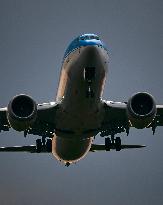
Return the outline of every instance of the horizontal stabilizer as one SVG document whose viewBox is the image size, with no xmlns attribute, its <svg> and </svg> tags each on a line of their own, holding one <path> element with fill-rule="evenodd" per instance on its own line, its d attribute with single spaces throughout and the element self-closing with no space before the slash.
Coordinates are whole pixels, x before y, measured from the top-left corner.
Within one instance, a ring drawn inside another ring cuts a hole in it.
<svg viewBox="0 0 163 205">
<path fill-rule="evenodd" d="M 33 153 L 37 153 L 36 146 L 34 145 L 31 145 L 27 146 L 20 146 L 6 147 L 0 147 L 0 152 L 26 152 Z M 48 150 L 47 152 L 46 148 L 43 147 L 41 151 L 41 153 L 48 153 Z"/>
<path fill-rule="evenodd" d="M 100 145 L 96 144 L 92 144 L 91 147 L 90 151 L 94 152 L 97 151 L 106 151 L 105 145 L 103 144 L 98 144 Z M 127 149 L 140 148 L 147 147 L 144 145 L 121 145 L 121 149 Z M 116 149 L 115 145 L 110 145 L 110 149 Z"/>
<path fill-rule="evenodd" d="M 0 147 L 0 152 L 24 152 L 33 153 L 37 153 L 36 146 L 34 145 L 31 145 L 27 146 L 21 146 L 5 147 Z M 91 147 L 90 151 L 92 152 L 99 151 L 106 151 L 105 145 L 103 144 L 96 145 L 98 144 L 92 144 Z M 140 148 L 147 147 L 144 145 L 121 145 L 121 149 L 125 149 Z M 47 152 L 46 147 L 42 147 L 41 153 L 48 153 L 48 150 Z M 110 148 L 111 149 L 116 149 L 115 145 L 111 145 Z"/>
</svg>

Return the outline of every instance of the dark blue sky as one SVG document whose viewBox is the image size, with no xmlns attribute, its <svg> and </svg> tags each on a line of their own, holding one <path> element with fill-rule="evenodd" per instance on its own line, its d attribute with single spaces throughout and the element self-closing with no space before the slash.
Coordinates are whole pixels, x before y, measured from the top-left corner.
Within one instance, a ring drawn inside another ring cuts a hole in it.
<svg viewBox="0 0 163 205">
<path fill-rule="evenodd" d="M 62 0 L 58 1 L 48 0 L 0 0 L 0 105 L 5 107 L 14 95 L 24 93 L 31 95 L 38 103 L 51 101 L 55 99 L 63 54 L 70 41 L 75 37 L 83 33 L 97 33 L 107 45 L 110 55 L 110 60 L 108 80 L 105 89 L 104 98 L 117 101 L 126 101 L 134 92 L 143 91 L 150 92 L 155 98 L 157 103 L 163 103 L 163 0 L 125 0 L 121 1 L 115 0 L 88 1 Z M 140 150 L 128 150 L 119 152 L 97 153 L 91 153 L 77 164 L 67 168 L 55 160 L 50 154 L 23 154 L 0 153 L 0 205 L 52 204 L 69 205 L 102 205 L 106 204 L 113 205 L 117 204 L 134 205 L 163 205 L 163 128 L 157 128 L 156 135 L 152 136 L 151 130 L 141 130 L 131 129 L 130 135 L 121 134 L 124 143 L 146 144 L 147 148 Z M 24 140 L 23 134 L 12 131 L 7 133 L 1 133 L 0 140 L 0 146 L 34 144 L 36 137 L 30 136 Z M 103 143 L 103 139 L 99 137 L 98 142 Z"/>
</svg>

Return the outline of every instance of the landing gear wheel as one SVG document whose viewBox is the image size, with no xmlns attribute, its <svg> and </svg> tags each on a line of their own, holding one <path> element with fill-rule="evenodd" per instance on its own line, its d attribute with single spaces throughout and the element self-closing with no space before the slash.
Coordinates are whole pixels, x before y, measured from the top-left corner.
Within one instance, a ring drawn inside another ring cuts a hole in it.
<svg viewBox="0 0 163 205">
<path fill-rule="evenodd" d="M 46 146 L 46 151 L 48 152 L 52 152 L 52 140 L 51 139 L 47 139 Z"/>
<path fill-rule="evenodd" d="M 70 163 L 68 162 L 66 162 L 65 166 L 68 167 L 70 166 Z"/>
<path fill-rule="evenodd" d="M 42 144 L 41 139 L 37 139 L 36 142 L 36 149 L 37 153 L 40 153 L 42 149 Z"/>
<path fill-rule="evenodd" d="M 110 151 L 111 146 L 111 142 L 110 138 L 105 138 L 105 149 L 106 151 Z"/>
<path fill-rule="evenodd" d="M 121 141 L 120 137 L 116 137 L 115 141 L 115 145 L 116 151 L 120 151 L 121 149 Z"/>
</svg>

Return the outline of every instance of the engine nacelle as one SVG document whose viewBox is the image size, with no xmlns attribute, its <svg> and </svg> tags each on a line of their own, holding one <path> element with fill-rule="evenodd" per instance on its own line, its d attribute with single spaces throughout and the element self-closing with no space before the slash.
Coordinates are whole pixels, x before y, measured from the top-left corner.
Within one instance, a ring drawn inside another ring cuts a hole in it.
<svg viewBox="0 0 163 205">
<path fill-rule="evenodd" d="M 23 131 L 30 127 L 35 121 L 37 116 L 37 106 L 34 100 L 30 97 L 26 95 L 23 94 L 15 96 L 8 104 L 7 117 L 8 121 L 12 128 L 18 131 Z"/>
<path fill-rule="evenodd" d="M 154 99 L 153 96 L 145 92 L 139 92 L 141 93 L 134 94 L 129 100 L 127 104 L 127 112 L 129 120 L 132 126 L 138 129 L 141 129 L 146 127 L 150 125 L 155 117 L 156 115 L 157 110 L 156 109 L 156 104 Z"/>
</svg>

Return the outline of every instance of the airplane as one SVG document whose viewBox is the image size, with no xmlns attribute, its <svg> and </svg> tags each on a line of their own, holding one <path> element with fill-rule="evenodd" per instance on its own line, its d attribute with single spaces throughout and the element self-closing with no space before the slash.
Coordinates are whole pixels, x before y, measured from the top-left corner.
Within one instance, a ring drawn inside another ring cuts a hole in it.
<svg viewBox="0 0 163 205">
<path fill-rule="evenodd" d="M 146 92 L 139 92 L 132 95 L 127 102 L 118 102 L 103 100 L 102 97 L 107 74 L 108 73 L 109 55 L 108 51 L 105 45 L 98 35 L 92 34 L 83 34 L 74 39 L 70 44 L 66 50 L 63 59 L 58 89 L 55 102 L 51 102 L 39 104 L 34 101 L 33 98 L 25 94 L 16 95 L 11 100 L 6 108 L 0 108 L 0 131 L 9 131 L 10 127 L 19 132 L 24 132 L 24 138 L 29 134 L 40 136 L 36 141 L 36 145 L 5 147 L 0 147 L 0 152 L 16 152 L 45 153 L 52 153 L 55 158 L 63 163 L 67 166 L 80 160 L 86 156 L 89 152 L 114 150 L 119 151 L 123 149 L 143 148 L 146 145 L 126 145 L 121 143 L 121 138 L 114 135 L 124 132 L 128 135 L 131 127 L 139 129 L 147 128 L 151 128 L 154 134 L 157 126 L 163 126 L 163 105 L 156 105 L 155 101 L 153 96 Z M 94 139 L 99 133 L 101 137 L 105 137 L 105 144 L 93 144 Z"/>
</svg>

